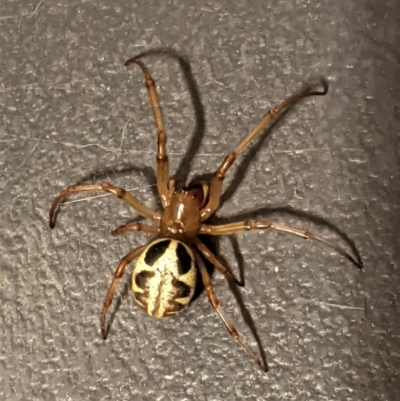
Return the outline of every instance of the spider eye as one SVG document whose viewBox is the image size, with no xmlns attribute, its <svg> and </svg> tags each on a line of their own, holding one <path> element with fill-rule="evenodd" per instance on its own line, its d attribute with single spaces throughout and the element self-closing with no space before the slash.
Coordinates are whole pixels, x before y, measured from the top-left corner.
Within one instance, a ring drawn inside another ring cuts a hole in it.
<svg viewBox="0 0 400 401">
<path fill-rule="evenodd" d="M 194 186 L 188 190 L 188 194 L 192 200 L 196 200 L 199 204 L 202 204 L 203 202 L 203 194 L 202 187 L 200 186 Z"/>
</svg>

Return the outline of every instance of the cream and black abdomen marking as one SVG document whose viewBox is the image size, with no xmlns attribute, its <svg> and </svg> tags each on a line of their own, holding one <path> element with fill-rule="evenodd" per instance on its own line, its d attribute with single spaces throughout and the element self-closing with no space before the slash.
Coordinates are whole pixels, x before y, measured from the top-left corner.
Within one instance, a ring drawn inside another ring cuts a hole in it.
<svg viewBox="0 0 400 401">
<path fill-rule="evenodd" d="M 186 305 L 190 302 L 194 292 L 196 284 L 196 268 L 194 256 L 192 251 L 188 246 L 181 242 L 176 240 L 162 238 L 164 239 L 158 239 L 149 244 L 138 259 L 132 274 L 132 290 L 137 303 L 150 315 L 159 318 L 175 315 Z"/>
</svg>

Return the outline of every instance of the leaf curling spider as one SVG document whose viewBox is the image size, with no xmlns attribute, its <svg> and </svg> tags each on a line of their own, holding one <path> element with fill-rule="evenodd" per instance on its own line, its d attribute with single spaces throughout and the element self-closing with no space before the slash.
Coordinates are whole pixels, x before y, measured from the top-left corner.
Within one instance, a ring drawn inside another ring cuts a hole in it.
<svg viewBox="0 0 400 401">
<path fill-rule="evenodd" d="M 135 64 L 140 67 L 143 73 L 157 131 L 157 173 L 156 177 L 158 194 L 163 208 L 162 212 L 152 211 L 134 196 L 125 190 L 106 183 L 70 186 L 58 195 L 51 206 L 49 220 L 50 229 L 55 227 L 58 206 L 69 195 L 81 192 L 100 190 L 110 193 L 121 199 L 134 209 L 139 215 L 153 221 L 155 225 L 134 222 L 118 228 L 111 233 L 115 235 L 139 231 L 152 234 L 156 237 L 148 245 L 140 246 L 123 257 L 118 266 L 104 301 L 100 321 L 101 334 L 103 339 L 107 338 L 109 327 L 106 328 L 106 315 L 113 299 L 115 290 L 128 264 L 138 258 L 132 273 L 131 285 L 134 297 L 139 306 L 149 315 L 159 318 L 175 315 L 187 305 L 193 296 L 199 271 L 207 297 L 221 319 L 229 333 L 260 368 L 266 371 L 266 367 L 242 338 L 225 313 L 216 297 L 210 277 L 201 255 L 229 280 L 242 285 L 197 236 L 202 234 L 217 236 L 233 234 L 248 230 L 264 230 L 273 229 L 325 244 L 361 269 L 363 264 L 357 254 L 357 260 L 343 249 L 307 231 L 300 230 L 270 221 L 261 221 L 249 220 L 220 225 L 211 225 L 206 222 L 219 208 L 222 184 L 226 174 L 238 156 L 246 150 L 258 136 L 264 132 L 290 107 L 302 99 L 311 96 L 324 96 L 328 90 L 328 83 L 323 79 L 319 80 L 323 90 L 318 91 L 315 83 L 306 87 L 303 91 L 287 98 L 282 103 L 266 113 L 260 121 L 240 142 L 234 150 L 228 153 L 213 175 L 211 181 L 185 187 L 178 187 L 173 179 L 169 179 L 169 165 L 166 147 L 166 137 L 159 100 L 154 81 L 147 68 L 140 59 L 142 54 L 128 60 L 124 66 Z"/>
</svg>

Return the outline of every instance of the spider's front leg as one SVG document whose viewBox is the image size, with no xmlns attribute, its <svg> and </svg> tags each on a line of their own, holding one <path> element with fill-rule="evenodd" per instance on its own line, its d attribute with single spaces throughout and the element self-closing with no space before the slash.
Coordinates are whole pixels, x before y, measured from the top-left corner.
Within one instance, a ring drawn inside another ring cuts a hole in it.
<svg viewBox="0 0 400 401">
<path fill-rule="evenodd" d="M 154 80 L 145 65 L 139 60 L 140 56 L 132 58 L 125 62 L 125 66 L 129 66 L 132 64 L 137 64 L 141 69 L 145 77 L 147 90 L 150 103 L 152 109 L 157 130 L 157 189 L 162 205 L 164 208 L 169 205 L 171 194 L 168 184 L 169 176 L 169 165 L 166 147 L 167 137 L 165 131 L 159 100 Z"/>
<path fill-rule="evenodd" d="M 133 208 L 139 214 L 148 219 L 155 220 L 160 220 L 160 214 L 153 211 L 143 204 L 134 196 L 125 190 L 106 183 L 100 183 L 102 184 L 82 185 L 78 185 L 69 187 L 60 193 L 54 200 L 49 213 L 49 222 L 50 228 L 54 228 L 56 221 L 56 212 L 59 205 L 63 200 L 63 199 L 72 194 L 82 192 L 101 190 L 112 194 L 121 199 Z"/>
<path fill-rule="evenodd" d="M 220 201 L 222 184 L 227 172 L 238 156 L 248 148 L 254 140 L 276 121 L 283 112 L 303 98 L 311 96 L 321 96 L 326 94 L 328 90 L 328 83 L 322 78 L 319 84 L 323 87 L 322 91 L 315 90 L 315 84 L 309 86 L 301 92 L 288 98 L 279 105 L 266 113 L 259 123 L 255 125 L 253 129 L 244 137 L 234 150 L 227 155 L 219 167 L 215 172 L 210 185 L 209 199 L 207 203 L 201 211 L 201 217 L 202 221 L 205 221 L 218 209 Z"/>
<path fill-rule="evenodd" d="M 221 225 L 201 225 L 200 234 L 206 234 L 215 236 L 232 234 L 255 229 L 272 229 L 298 236 L 304 239 L 313 240 L 325 244 L 349 260 L 357 267 L 361 270 L 363 267 L 362 262 L 357 256 L 357 260 L 339 246 L 335 245 L 324 239 L 316 236 L 310 232 L 293 228 L 277 223 L 269 221 L 262 221 L 249 220 Z"/>
</svg>

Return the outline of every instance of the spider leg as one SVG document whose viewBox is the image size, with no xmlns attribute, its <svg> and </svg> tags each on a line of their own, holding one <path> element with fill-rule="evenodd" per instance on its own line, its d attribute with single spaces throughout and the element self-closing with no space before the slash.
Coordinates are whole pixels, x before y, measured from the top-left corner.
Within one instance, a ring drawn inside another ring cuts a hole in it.
<svg viewBox="0 0 400 401">
<path fill-rule="evenodd" d="M 195 250 L 194 254 L 202 277 L 202 279 L 207 296 L 210 302 L 217 312 L 231 336 L 238 342 L 248 355 L 252 357 L 255 362 L 262 370 L 266 371 L 266 369 L 263 365 L 260 360 L 250 348 L 243 340 L 235 328 L 230 321 L 221 307 L 217 298 L 209 275 L 203 261 L 197 252 Z"/>
<path fill-rule="evenodd" d="M 216 267 L 218 271 L 224 275 L 227 279 L 232 281 L 234 282 L 239 286 L 243 286 L 243 283 L 236 279 L 236 277 L 223 265 L 209 249 L 207 246 L 196 237 L 194 241 L 194 244 L 204 257 Z"/>
<path fill-rule="evenodd" d="M 164 208 L 169 205 L 171 193 L 168 187 L 169 171 L 169 165 L 166 147 L 167 137 L 165 132 L 159 100 L 155 85 L 155 82 L 145 65 L 136 57 L 134 57 L 125 62 L 125 66 L 127 67 L 134 63 L 138 65 L 141 68 L 146 80 L 146 86 L 150 103 L 152 109 L 157 130 L 157 188 L 162 205 Z"/>
<path fill-rule="evenodd" d="M 122 226 L 121 226 L 111 232 L 112 235 L 120 235 L 129 232 L 133 232 L 140 231 L 148 233 L 157 234 L 159 233 L 159 227 L 157 227 L 149 225 L 142 223 L 132 223 Z"/>
<path fill-rule="evenodd" d="M 64 198 L 74 193 L 85 192 L 87 191 L 100 190 L 110 193 L 116 196 L 121 199 L 133 208 L 139 214 L 149 219 L 154 220 L 160 220 L 160 214 L 153 211 L 143 204 L 135 197 L 131 194 L 125 190 L 106 183 L 100 183 L 102 184 L 84 185 L 78 185 L 69 187 L 60 193 L 54 200 L 49 213 L 49 222 L 50 228 L 54 228 L 56 221 L 56 213 L 58 206 Z"/>
<path fill-rule="evenodd" d="M 201 225 L 200 234 L 217 235 L 226 235 L 254 229 L 272 229 L 298 236 L 304 239 L 313 240 L 324 244 L 343 256 L 360 269 L 363 269 L 362 261 L 354 258 L 347 252 L 339 246 L 333 244 L 322 238 L 316 236 L 310 232 L 293 228 L 277 223 L 269 221 L 262 221 L 248 220 L 239 222 L 221 225 Z"/>
<path fill-rule="evenodd" d="M 104 301 L 100 321 L 101 334 L 104 341 L 107 337 L 108 333 L 108 329 L 105 325 L 107 311 L 112 302 L 115 290 L 122 276 L 127 265 L 131 263 L 147 246 L 141 246 L 129 252 L 126 256 L 124 256 L 121 260 L 114 274 L 114 276 Z"/>
<path fill-rule="evenodd" d="M 245 151 L 252 142 L 271 125 L 272 125 L 283 112 L 303 98 L 311 96 L 325 95 L 328 90 L 328 85 L 326 81 L 321 78 L 321 83 L 323 87 L 322 91 L 315 91 L 315 85 L 311 85 L 301 92 L 288 98 L 279 105 L 266 113 L 259 123 L 255 125 L 253 129 L 244 137 L 234 150 L 227 155 L 219 167 L 215 172 L 210 185 L 210 190 L 208 202 L 201 211 L 201 217 L 202 221 L 206 220 L 218 209 L 220 201 L 222 184 L 226 174 L 229 169 L 240 154 Z"/>
</svg>

